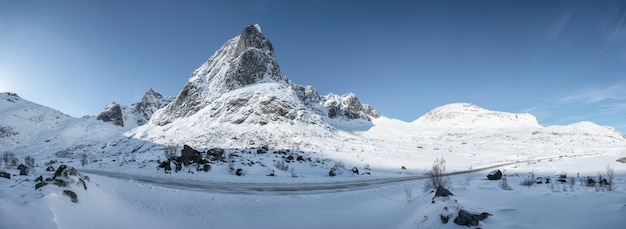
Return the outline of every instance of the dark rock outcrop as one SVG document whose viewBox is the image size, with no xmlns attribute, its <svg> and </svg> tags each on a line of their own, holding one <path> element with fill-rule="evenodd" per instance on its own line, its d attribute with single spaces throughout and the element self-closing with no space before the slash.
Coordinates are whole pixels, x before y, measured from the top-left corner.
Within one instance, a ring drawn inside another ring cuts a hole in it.
<svg viewBox="0 0 626 229">
<path fill-rule="evenodd" d="M 28 166 L 24 165 L 25 164 L 20 164 L 18 167 L 19 172 L 20 170 L 20 174 L 18 175 L 27 176 L 29 172 L 29 170 Z"/>
<path fill-rule="evenodd" d="M 500 170 L 495 170 L 491 172 L 487 175 L 487 178 L 490 180 L 499 180 L 501 179 L 503 174 L 502 173 Z"/>
<path fill-rule="evenodd" d="M 237 176 L 242 176 L 243 174 L 243 170 L 240 168 L 238 168 L 235 173 Z"/>
<path fill-rule="evenodd" d="M 200 163 L 202 160 L 202 152 L 200 152 L 185 144 L 181 152 L 182 158 L 182 163 L 186 166 L 187 166 L 193 163 Z"/>
<path fill-rule="evenodd" d="M 215 161 L 221 161 L 224 157 L 224 149 L 218 148 L 212 148 L 207 151 L 207 156 L 210 160 Z"/>
<path fill-rule="evenodd" d="M 166 160 L 166 161 L 161 162 L 159 166 L 157 167 L 162 168 L 164 168 L 164 170 L 167 174 L 168 173 L 172 170 L 171 165 L 171 164 L 170 160 Z"/>
<path fill-rule="evenodd" d="M 449 221 L 450 216 L 449 218 L 449 216 L 445 216 L 440 214 L 440 218 L 443 224 L 447 224 Z"/>
<path fill-rule="evenodd" d="M 35 190 L 37 190 L 46 185 L 48 184 L 45 182 L 40 182 L 35 185 Z"/>
<path fill-rule="evenodd" d="M 325 97 L 324 107 L 328 108 L 328 118 L 336 118 L 353 119 L 362 118 L 368 120 L 370 119 L 370 117 L 376 118 L 380 117 L 380 113 L 379 113 L 374 109 L 370 106 L 361 103 L 356 95 L 351 93 L 341 96 L 330 94 Z"/>
<path fill-rule="evenodd" d="M 441 186 L 439 186 L 436 191 L 434 196 L 433 199 L 437 197 L 445 197 L 454 195 L 450 192 L 450 191 L 445 188 Z"/>
<path fill-rule="evenodd" d="M 78 198 L 76 193 L 70 190 L 63 190 L 63 194 L 67 196 L 71 199 L 72 202 L 76 203 L 78 202 Z"/>
<path fill-rule="evenodd" d="M 122 110 L 121 106 L 118 104 L 113 102 L 111 103 L 110 103 L 101 110 L 96 117 L 98 121 L 99 120 L 106 122 L 110 122 L 115 125 L 124 127 L 124 122 Z"/>
<path fill-rule="evenodd" d="M 54 179 L 61 176 L 67 167 L 65 164 L 61 164 L 57 169 L 54 174 L 53 178 L 51 179 Z"/>
<path fill-rule="evenodd" d="M 357 167 L 353 167 L 351 171 L 355 174 L 357 174 L 358 176 L 359 172 L 359 171 Z"/>
<path fill-rule="evenodd" d="M 4 171 L 0 171 L 0 177 L 8 179 L 11 179 L 11 175 L 8 173 Z"/>
<path fill-rule="evenodd" d="M 335 168 L 331 168 L 331 170 L 329 172 L 329 176 L 332 177 L 338 175 L 336 173 L 336 169 Z"/>
<path fill-rule="evenodd" d="M 466 226 L 478 226 L 479 222 L 487 218 L 491 214 L 484 212 L 480 214 L 472 214 L 462 209 L 458 211 L 458 216 L 454 219 L 454 223 L 459 225 Z"/>
</svg>

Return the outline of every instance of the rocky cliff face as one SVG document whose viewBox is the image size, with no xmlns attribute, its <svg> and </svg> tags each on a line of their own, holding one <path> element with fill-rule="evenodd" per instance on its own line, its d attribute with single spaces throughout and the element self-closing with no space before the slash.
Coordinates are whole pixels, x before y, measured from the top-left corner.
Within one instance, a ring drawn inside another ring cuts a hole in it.
<svg viewBox="0 0 626 229">
<path fill-rule="evenodd" d="M 132 111 L 137 117 L 137 124 L 142 125 L 149 121 L 152 116 L 158 109 L 162 108 L 172 101 L 173 97 L 165 97 L 160 94 L 156 92 L 151 88 L 149 88 L 140 101 L 131 105 Z"/>
<path fill-rule="evenodd" d="M 110 103 L 101 110 L 96 116 L 97 120 L 100 120 L 106 122 L 110 122 L 114 125 L 120 126 L 123 127 L 124 125 L 124 118 L 122 113 L 122 109 L 120 105 L 114 102 L 113 102 L 111 103 Z"/>
<path fill-rule="evenodd" d="M 173 98 L 171 97 L 165 97 L 155 91 L 151 88 L 149 88 L 140 101 L 136 102 L 129 106 L 126 106 L 113 102 L 105 106 L 96 116 L 97 120 L 108 122 L 118 126 L 131 128 L 143 125 L 149 121 L 155 112 L 170 103 Z"/>
<path fill-rule="evenodd" d="M 171 103 L 155 113 L 151 122 L 159 127 L 169 124 L 177 119 L 191 116 L 200 112 L 208 115 L 207 119 L 221 122 L 237 124 L 244 123 L 257 123 L 262 125 L 271 122 L 290 122 L 295 121 L 309 123 L 320 123 L 323 117 L 347 119 L 357 119 L 362 118 L 367 120 L 381 116 L 372 107 L 362 104 L 355 95 L 350 94 L 342 96 L 330 95 L 321 97 L 313 87 L 294 84 L 285 78 L 280 70 L 271 42 L 262 34 L 259 25 L 249 25 L 237 36 L 229 40 L 200 67 L 195 70 L 181 91 Z M 208 111 L 199 112 L 204 109 Z"/>
</svg>

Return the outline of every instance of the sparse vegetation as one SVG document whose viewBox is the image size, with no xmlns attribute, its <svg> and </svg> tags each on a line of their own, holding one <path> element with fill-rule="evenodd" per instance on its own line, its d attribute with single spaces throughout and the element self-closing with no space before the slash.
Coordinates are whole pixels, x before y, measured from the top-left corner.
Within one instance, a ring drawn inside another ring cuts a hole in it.
<svg viewBox="0 0 626 229">
<path fill-rule="evenodd" d="M 523 179 L 520 183 L 520 185 L 525 186 L 529 186 L 527 187 L 533 186 L 536 181 L 535 182 L 535 177 L 534 172 L 530 172 L 528 177 Z"/>
<path fill-rule="evenodd" d="M 434 162 L 430 171 L 426 171 L 425 175 L 429 177 L 425 183 L 423 188 L 425 192 L 426 191 L 439 188 L 437 187 L 442 187 L 447 189 L 451 189 L 451 181 L 449 177 L 445 177 L 445 171 L 446 169 L 445 164 L 446 160 L 442 157 L 443 158 L 437 158 Z"/>
<path fill-rule="evenodd" d="M 88 164 L 88 155 L 86 153 L 82 153 L 81 156 L 81 166 L 83 167 Z"/>
<path fill-rule="evenodd" d="M 508 182 L 507 177 L 508 176 L 504 175 L 501 180 L 500 187 L 503 190 L 513 190 L 510 186 Z"/>
<path fill-rule="evenodd" d="M 4 162 L 5 166 L 5 168 L 10 169 L 11 169 L 16 166 L 19 162 L 18 158 L 16 157 L 14 153 L 6 151 L 2 154 L 2 162 Z"/>
<path fill-rule="evenodd" d="M 30 156 L 26 156 L 24 159 L 24 161 L 25 165 L 29 167 L 30 168 L 34 168 L 36 164 L 35 163 L 35 159 Z"/>
<path fill-rule="evenodd" d="M 276 161 L 274 164 L 274 166 L 278 169 L 283 171 L 287 171 L 289 169 L 289 165 L 287 165 L 285 161 L 281 159 L 281 160 Z"/>
<path fill-rule="evenodd" d="M 176 157 L 176 147 L 172 145 L 167 145 L 169 146 L 165 146 L 164 151 L 164 155 L 166 160 L 169 160 L 175 157 Z"/>
<path fill-rule="evenodd" d="M 405 198 L 406 200 L 410 200 L 412 197 L 412 190 L 407 186 L 404 187 L 405 194 Z"/>
</svg>

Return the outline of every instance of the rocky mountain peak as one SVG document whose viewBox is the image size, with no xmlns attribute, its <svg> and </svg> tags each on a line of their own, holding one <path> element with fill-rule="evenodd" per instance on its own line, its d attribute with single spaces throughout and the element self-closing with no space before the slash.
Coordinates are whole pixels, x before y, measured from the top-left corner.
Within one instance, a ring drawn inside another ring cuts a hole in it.
<svg viewBox="0 0 626 229">
<path fill-rule="evenodd" d="M 97 120 L 100 120 L 106 122 L 110 122 L 114 125 L 120 126 L 123 127 L 124 125 L 124 120 L 121 106 L 115 102 L 111 102 L 102 109 L 96 116 Z"/>
<path fill-rule="evenodd" d="M 163 97 L 160 93 L 156 92 L 151 88 L 149 88 L 144 95 L 140 101 L 131 105 L 131 108 L 133 108 L 133 113 L 138 116 L 137 119 L 137 124 L 142 125 L 146 123 L 157 110 L 163 107 L 169 103 L 173 98 L 171 97 Z"/>
<path fill-rule="evenodd" d="M 276 82 L 288 84 L 280 70 L 271 42 L 262 34 L 258 25 L 249 25 L 237 36 L 229 40 L 217 51 L 204 64 L 194 71 L 192 75 L 181 91 L 172 102 L 156 115 L 154 121 L 159 125 L 164 125 L 170 123 L 172 119 L 193 115 L 213 101 L 226 93 L 243 87 L 266 82 Z"/>
<path fill-rule="evenodd" d="M 354 94 L 340 96 L 330 95 L 322 98 L 312 86 L 302 86 L 294 84 L 282 75 L 271 43 L 261 32 L 259 25 L 247 25 L 239 35 L 229 40 L 202 65 L 195 71 L 176 98 L 164 108 L 154 113 L 151 123 L 161 126 L 166 125 L 179 118 L 185 118 L 200 113 L 224 123 L 258 123 L 265 124 L 271 122 L 293 122 L 320 123 L 321 117 L 336 118 L 344 120 L 377 118 L 381 115 L 368 105 L 362 104 Z"/>
<path fill-rule="evenodd" d="M 251 24 L 244 28 L 240 35 L 237 43 L 236 54 L 240 55 L 247 50 L 251 48 L 259 49 L 260 50 L 273 53 L 274 51 L 272 45 L 266 37 L 262 34 L 260 30 L 260 26 Z"/>
</svg>

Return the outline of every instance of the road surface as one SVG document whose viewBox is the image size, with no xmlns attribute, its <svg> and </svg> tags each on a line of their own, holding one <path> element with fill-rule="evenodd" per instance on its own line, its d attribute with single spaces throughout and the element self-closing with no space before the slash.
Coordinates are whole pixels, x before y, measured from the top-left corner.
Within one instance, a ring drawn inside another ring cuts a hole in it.
<svg viewBox="0 0 626 229">
<path fill-rule="evenodd" d="M 292 183 L 286 184 L 264 183 L 229 183 L 223 182 L 201 181 L 177 180 L 164 178 L 146 177 L 141 177 L 136 175 L 106 171 L 85 169 L 80 172 L 91 174 L 126 180 L 133 180 L 142 183 L 177 189 L 191 190 L 209 192 L 232 194 L 264 194 L 275 195 L 306 194 L 315 194 L 341 192 L 374 188 L 399 183 L 429 178 L 427 176 L 410 176 L 404 177 L 340 182 L 318 183 Z M 500 164 L 468 170 L 458 171 L 446 174 L 446 176 L 470 173 L 524 162 L 519 161 Z"/>
</svg>

